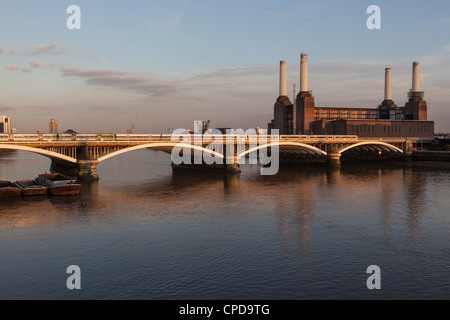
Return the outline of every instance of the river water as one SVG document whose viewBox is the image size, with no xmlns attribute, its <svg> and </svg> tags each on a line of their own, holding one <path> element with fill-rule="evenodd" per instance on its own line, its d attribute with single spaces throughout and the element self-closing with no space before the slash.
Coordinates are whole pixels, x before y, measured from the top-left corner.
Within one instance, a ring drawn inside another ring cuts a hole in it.
<svg viewBox="0 0 450 320">
<path fill-rule="evenodd" d="M 258 166 L 243 165 L 241 175 L 228 175 L 194 170 L 172 171 L 169 154 L 150 150 L 140 150 L 112 158 L 99 165 L 100 182 L 84 185 L 80 196 L 0 199 L 0 299 L 290 299 L 448 299 L 450 295 L 450 195 L 449 191 L 450 169 L 439 165 L 408 166 L 404 164 L 347 164 L 338 169 L 306 167 L 284 167 L 274 176 L 260 176 Z M 0 180 L 15 180 L 34 177 L 49 170 L 50 162 L 47 158 L 24 152 L 3 152 L 0 156 Z M 66 268 L 75 264 L 81 268 L 81 290 L 68 290 Z M 381 290 L 369 290 L 365 284 L 368 278 L 367 267 L 377 265 L 381 270 Z"/>
</svg>

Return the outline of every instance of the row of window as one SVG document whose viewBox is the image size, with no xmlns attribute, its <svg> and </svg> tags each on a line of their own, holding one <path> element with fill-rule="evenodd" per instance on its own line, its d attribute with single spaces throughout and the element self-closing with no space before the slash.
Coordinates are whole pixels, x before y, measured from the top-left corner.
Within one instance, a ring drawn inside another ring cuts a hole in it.
<svg viewBox="0 0 450 320">
<path fill-rule="evenodd" d="M 412 133 L 431 133 L 432 126 L 422 125 L 410 125 L 409 128 L 409 132 Z M 363 124 L 359 125 L 352 125 L 351 127 L 351 131 L 354 132 L 375 132 L 375 125 L 372 125 Z M 384 125 L 384 132 L 402 132 L 402 125 Z"/>
<path fill-rule="evenodd" d="M 363 124 L 365 125 L 352 125 L 352 132 L 375 132 L 375 126 L 373 125 L 367 125 Z"/>
<path fill-rule="evenodd" d="M 338 109 L 325 109 L 315 108 L 315 120 L 324 120 L 347 119 L 375 119 L 379 118 L 378 110 L 360 110 Z"/>
</svg>

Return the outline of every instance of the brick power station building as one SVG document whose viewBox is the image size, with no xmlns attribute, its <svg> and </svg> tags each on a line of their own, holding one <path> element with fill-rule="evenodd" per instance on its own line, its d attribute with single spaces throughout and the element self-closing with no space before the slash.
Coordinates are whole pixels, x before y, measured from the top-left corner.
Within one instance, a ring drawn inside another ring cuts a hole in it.
<svg viewBox="0 0 450 320">
<path fill-rule="evenodd" d="M 316 107 L 314 98 L 308 88 L 308 77 L 307 54 L 302 52 L 300 66 L 300 91 L 297 96 L 294 105 L 287 96 L 286 75 L 286 61 L 280 61 L 280 88 L 279 95 L 274 106 L 274 118 L 268 125 L 269 132 L 273 129 L 278 129 L 280 134 L 287 135 L 291 134 L 312 135 L 358 135 L 362 137 L 416 137 L 424 139 L 434 139 L 434 121 L 427 121 L 427 103 L 423 99 L 425 93 L 420 91 L 419 76 L 419 62 L 413 62 L 413 71 L 412 88 L 408 94 L 408 100 L 404 107 L 398 107 L 392 99 L 391 90 L 391 68 L 385 68 L 385 99 L 377 108 L 350 108 Z"/>
</svg>

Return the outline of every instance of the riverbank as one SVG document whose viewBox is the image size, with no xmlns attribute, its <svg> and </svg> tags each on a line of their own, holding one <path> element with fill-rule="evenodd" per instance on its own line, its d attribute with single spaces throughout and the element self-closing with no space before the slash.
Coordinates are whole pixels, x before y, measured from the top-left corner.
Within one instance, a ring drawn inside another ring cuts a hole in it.
<svg viewBox="0 0 450 320">
<path fill-rule="evenodd" d="M 412 160 L 415 161 L 433 161 L 446 162 L 450 162 L 450 152 L 448 151 L 414 151 L 412 156 Z"/>
</svg>

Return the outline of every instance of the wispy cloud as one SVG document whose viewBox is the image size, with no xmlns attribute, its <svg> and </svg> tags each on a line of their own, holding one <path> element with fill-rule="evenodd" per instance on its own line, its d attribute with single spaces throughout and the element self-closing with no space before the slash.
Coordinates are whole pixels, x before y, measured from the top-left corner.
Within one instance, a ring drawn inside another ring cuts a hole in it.
<svg viewBox="0 0 450 320">
<path fill-rule="evenodd" d="M 0 114 L 2 114 L 15 110 L 15 108 L 11 106 L 1 103 L 0 104 Z"/>
<path fill-rule="evenodd" d="M 103 63 L 108 63 L 108 59 L 102 54 L 99 54 L 100 58 L 102 59 Z"/>
<path fill-rule="evenodd" d="M 72 51 L 72 47 L 69 46 L 63 47 L 58 43 L 53 43 L 48 45 L 31 45 L 23 47 L 11 48 L 8 54 L 15 55 L 27 56 L 36 55 L 54 55 L 63 54 Z"/>
<path fill-rule="evenodd" d="M 36 68 L 50 68 L 55 67 L 59 65 L 59 63 L 53 63 L 47 64 L 43 62 L 36 60 L 30 62 L 31 67 Z"/>
<path fill-rule="evenodd" d="M 5 67 L 5 69 L 13 71 L 32 72 L 31 71 L 29 68 L 23 67 L 18 66 L 13 64 L 6 64 Z"/>
<path fill-rule="evenodd" d="M 84 78 L 88 84 L 134 91 L 141 94 L 156 96 L 164 96 L 174 94 L 175 92 L 186 91 L 189 87 L 185 81 L 180 79 L 170 80 L 163 80 L 156 76 L 145 73 L 128 72 L 113 70 L 84 70 L 77 68 L 59 68 L 63 76 L 68 76 Z"/>
<path fill-rule="evenodd" d="M 183 15 L 182 13 L 175 13 L 168 15 L 154 15 L 148 19 L 146 23 L 147 27 L 150 31 L 167 32 L 167 31 L 171 32 L 175 31 L 179 29 L 182 23 Z"/>
<path fill-rule="evenodd" d="M 425 22 L 429 25 L 449 25 L 450 23 L 450 18 L 445 18 L 441 19 L 435 19 L 431 21 Z"/>
<path fill-rule="evenodd" d="M 263 10 L 255 10 L 251 12 L 255 14 L 269 15 L 277 18 L 284 19 L 296 17 L 296 18 L 307 19 L 311 19 L 315 17 L 315 16 L 310 14 L 299 12 L 287 11 L 279 12 Z"/>
<path fill-rule="evenodd" d="M 218 79 L 222 80 L 227 79 L 242 79 L 242 77 L 253 77 L 261 75 L 262 76 L 266 76 L 273 73 L 273 72 L 277 72 L 277 66 L 253 66 L 233 67 L 229 67 L 216 69 L 208 72 L 194 73 L 192 75 L 192 79 L 197 80 L 205 80 Z"/>
</svg>

